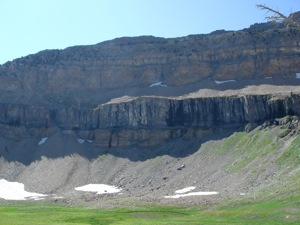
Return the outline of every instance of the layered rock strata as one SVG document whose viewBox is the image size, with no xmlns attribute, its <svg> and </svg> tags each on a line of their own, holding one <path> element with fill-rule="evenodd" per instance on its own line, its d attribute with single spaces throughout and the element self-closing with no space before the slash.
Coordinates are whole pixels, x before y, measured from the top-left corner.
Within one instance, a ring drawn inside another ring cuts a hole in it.
<svg viewBox="0 0 300 225">
<path fill-rule="evenodd" d="M 197 98 L 185 97 L 161 97 L 153 91 L 149 91 L 153 84 L 163 84 L 166 93 L 186 88 L 186 92 L 182 91 L 180 95 L 188 94 L 198 89 L 189 89 L 195 84 L 203 83 L 212 86 L 211 91 L 215 88 L 216 82 L 239 80 L 236 85 L 249 81 L 261 81 L 267 78 L 293 79 L 300 76 L 300 31 L 296 29 L 286 28 L 281 24 L 255 24 L 247 29 L 236 31 L 218 31 L 205 35 L 191 35 L 186 37 L 165 39 L 149 36 L 121 38 L 89 46 L 76 46 L 61 50 L 47 50 L 0 65 L 0 133 L 2 137 L 20 138 L 25 135 L 42 136 L 50 135 L 58 131 L 94 141 L 95 145 L 106 147 L 119 146 L 155 146 L 176 138 L 188 139 L 205 136 L 216 129 L 242 126 L 247 123 L 257 123 L 283 116 L 300 114 L 299 91 L 295 94 L 285 95 L 257 95 L 206 97 L 197 96 Z M 105 103 L 114 98 L 121 97 L 123 93 L 131 96 L 135 96 L 124 101 Z M 155 97 L 140 97 L 147 94 L 134 94 L 137 89 L 144 89 Z"/>
<path fill-rule="evenodd" d="M 185 37 L 165 39 L 148 36 L 129 38 L 121 38 L 89 46 L 81 46 L 71 47 L 64 50 L 47 50 L 6 63 L 0 66 L 0 91 L 15 91 L 56 93 L 75 90 L 79 91 L 122 88 L 127 87 L 144 87 L 156 82 L 162 82 L 166 85 L 173 86 L 180 86 L 209 79 L 216 80 L 226 80 L 233 79 L 237 80 L 265 78 L 269 77 L 294 78 L 296 73 L 300 73 L 300 31 L 295 29 L 286 29 L 279 25 L 271 24 L 257 24 L 247 29 L 239 31 L 219 31 L 204 35 L 193 35 Z"/>
<path fill-rule="evenodd" d="M 93 140 L 95 144 L 103 147 L 120 146 L 155 146 L 177 138 L 189 139 L 193 138 L 202 137 L 214 131 L 214 129 L 227 128 L 234 128 L 243 126 L 248 123 L 261 123 L 267 120 L 283 117 L 287 115 L 296 115 L 300 116 L 300 94 L 292 94 L 288 96 L 279 95 L 275 96 L 269 95 L 256 95 L 221 97 L 195 98 L 179 99 L 156 97 L 139 97 L 125 102 L 105 104 L 102 104 L 95 108 L 88 110 L 83 110 L 62 106 L 54 108 L 50 108 L 46 106 L 37 106 L 17 104 L 1 104 L 0 111 L 1 135 L 6 136 L 12 136 L 35 135 L 39 136 L 51 135 L 51 132 L 59 130 L 76 135 L 81 138 L 86 139 Z"/>
</svg>

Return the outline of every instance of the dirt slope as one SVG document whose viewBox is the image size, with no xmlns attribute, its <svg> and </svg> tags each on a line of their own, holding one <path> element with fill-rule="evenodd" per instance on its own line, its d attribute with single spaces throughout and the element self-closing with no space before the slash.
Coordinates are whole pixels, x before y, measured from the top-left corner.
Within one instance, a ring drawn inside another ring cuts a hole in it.
<svg viewBox="0 0 300 225">
<path fill-rule="evenodd" d="M 292 132 L 284 138 L 279 137 L 284 129 L 279 126 L 265 127 L 259 127 L 249 133 L 242 131 L 237 132 L 229 130 L 216 133 L 205 138 L 187 142 L 178 140 L 166 144 L 155 150 L 143 149 L 120 149 L 116 148 L 106 149 L 95 148 L 92 143 L 87 142 L 80 144 L 76 137 L 58 133 L 48 138 L 44 144 L 38 145 L 39 139 L 30 138 L 21 141 L 1 140 L 1 160 L 0 173 L 1 177 L 10 181 L 17 181 L 25 184 L 26 190 L 50 195 L 54 194 L 64 197 L 63 201 L 75 204 L 87 202 L 92 205 L 101 206 L 121 204 L 107 200 L 114 199 L 137 199 L 146 201 L 194 204 L 207 204 L 230 198 L 240 198 L 244 196 L 253 196 L 269 187 L 278 187 L 291 182 L 286 179 L 286 173 L 299 176 L 298 164 L 290 165 L 289 171 L 280 160 L 298 134 Z M 110 194 L 98 195 L 91 193 L 75 191 L 75 187 L 82 186 L 91 183 L 96 183 L 113 185 L 122 188 L 122 194 Z M 201 191 L 217 191 L 219 195 L 189 197 L 174 199 L 167 199 L 163 196 L 172 196 L 176 190 L 182 189 L 191 186 L 196 186 L 194 192 Z"/>
</svg>

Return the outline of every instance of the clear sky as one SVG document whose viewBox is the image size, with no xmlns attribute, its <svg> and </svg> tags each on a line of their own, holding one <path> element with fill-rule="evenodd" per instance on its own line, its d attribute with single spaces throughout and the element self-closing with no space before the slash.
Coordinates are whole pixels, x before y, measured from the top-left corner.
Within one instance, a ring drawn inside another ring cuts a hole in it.
<svg viewBox="0 0 300 225">
<path fill-rule="evenodd" d="M 300 11 L 300 0 L 0 0 L 0 18 L 1 24 L 0 47 L 0 64 L 30 54 L 47 49 L 63 49 L 70 46 L 95 44 L 103 41 L 125 36 L 151 35 L 161 37 L 178 37 L 193 34 L 202 34 L 209 33 L 217 29 L 236 30 L 248 27 L 252 24 L 264 22 L 265 12 L 256 8 L 255 4 L 263 4 L 280 11 L 287 15 L 291 12 Z"/>
</svg>

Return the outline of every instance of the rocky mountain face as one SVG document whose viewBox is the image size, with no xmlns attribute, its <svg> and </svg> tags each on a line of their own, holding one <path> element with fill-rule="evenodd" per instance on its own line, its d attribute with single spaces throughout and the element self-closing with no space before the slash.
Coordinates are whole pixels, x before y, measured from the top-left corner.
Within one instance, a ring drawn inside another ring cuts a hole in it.
<svg viewBox="0 0 300 225">
<path fill-rule="evenodd" d="M 296 115 L 300 116 L 300 94 L 292 94 L 288 96 L 257 95 L 241 96 L 176 99 L 157 97 L 140 97 L 124 102 L 102 104 L 95 108 L 88 110 L 84 110 L 68 107 L 50 108 L 46 106 L 33 106 L 18 104 L 1 104 L 0 112 L 1 136 L 20 137 L 27 134 L 48 136 L 58 129 L 86 140 L 93 140 L 97 146 L 106 147 L 118 146 L 127 147 L 138 145 L 151 147 L 160 145 L 173 139 L 180 138 L 189 139 L 202 137 L 211 133 L 218 129 L 239 127 L 249 123 L 255 124 L 289 115 Z"/>
<path fill-rule="evenodd" d="M 210 201 L 223 202 L 238 199 L 237 204 L 246 196 L 253 199 L 270 192 L 272 196 L 284 196 L 288 193 L 295 193 L 295 187 L 299 187 L 300 99 L 300 31 L 286 28 L 281 24 L 254 24 L 248 29 L 233 32 L 220 30 L 206 35 L 193 35 L 185 37 L 168 39 L 152 37 L 121 38 L 89 46 L 76 46 L 61 50 L 47 50 L 0 65 L 0 179 L 22 183 L 27 191 L 46 194 L 55 202 L 60 201 L 69 205 L 71 199 L 74 204 L 84 202 L 90 206 L 92 202 L 98 206 L 107 200 L 108 207 L 117 206 L 110 198 L 123 199 L 132 207 L 131 199 L 170 203 L 179 205 L 184 202 L 212 206 Z M 73 189 L 88 184 L 110 184 L 122 189 L 122 193 L 101 195 L 82 193 Z M 214 197 L 205 196 L 174 200 L 168 198 L 182 188 L 193 187 L 198 191 L 216 191 L 220 193 Z M 284 186 L 287 191 L 279 192 Z"/>
<path fill-rule="evenodd" d="M 79 91 L 122 88 L 127 87 L 146 87 L 153 83 L 160 81 L 169 86 L 180 86 L 209 79 L 216 80 L 224 80 L 233 79 L 237 80 L 250 79 L 258 79 L 268 77 L 281 77 L 290 78 L 300 71 L 300 30 L 282 28 L 282 26 L 271 23 L 254 25 L 247 29 L 236 31 L 218 31 L 205 35 L 193 35 L 185 37 L 168 39 L 149 36 L 135 37 L 125 37 L 89 46 L 77 46 L 68 48 L 64 50 L 47 50 L 2 64 L 0 68 L 0 90 L 5 91 L 43 92 L 54 93 L 74 90 Z"/>
<path fill-rule="evenodd" d="M 39 136 L 48 136 L 58 131 L 68 133 L 84 139 L 93 140 L 95 145 L 103 147 L 155 146 L 176 138 L 190 139 L 204 136 L 218 129 L 243 126 L 248 123 L 261 123 L 268 120 L 289 115 L 300 115 L 300 93 L 263 95 L 192 97 L 161 97 L 153 90 L 150 97 L 136 96 L 123 101 L 102 103 L 99 99 L 106 94 L 110 100 L 109 94 L 114 90 L 137 88 L 147 89 L 152 84 L 161 82 L 166 90 L 170 87 L 179 89 L 194 83 L 234 80 L 261 80 L 265 78 L 294 78 L 300 71 L 300 31 L 269 24 L 257 24 L 240 31 L 218 31 L 205 35 L 192 35 L 187 37 L 166 39 L 147 36 L 130 38 L 126 37 L 89 46 L 76 46 L 61 50 L 47 50 L 2 64 L 0 68 L 0 119 L 1 135 L 5 137 L 18 138 L 28 135 Z"/>
</svg>

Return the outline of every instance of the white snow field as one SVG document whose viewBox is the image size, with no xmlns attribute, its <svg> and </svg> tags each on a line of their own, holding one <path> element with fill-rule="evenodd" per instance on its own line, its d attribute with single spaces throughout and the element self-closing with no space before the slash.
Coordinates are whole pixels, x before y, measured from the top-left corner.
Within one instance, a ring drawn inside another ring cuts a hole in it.
<svg viewBox="0 0 300 225">
<path fill-rule="evenodd" d="M 229 82 L 236 82 L 236 80 L 226 80 L 224 81 L 215 81 L 216 84 L 221 84 Z"/>
<path fill-rule="evenodd" d="M 0 182 L 0 198 L 2 198 L 6 200 L 33 200 L 40 200 L 44 199 L 47 195 L 37 193 L 29 192 L 25 191 L 24 184 L 16 182 L 10 182 L 4 179 L 1 179 Z"/>
<path fill-rule="evenodd" d="M 158 82 L 154 83 L 148 86 L 150 87 L 159 86 L 163 87 L 167 87 L 168 86 L 161 83 L 163 82 Z"/>
<path fill-rule="evenodd" d="M 194 186 L 190 186 L 192 187 L 188 187 L 175 191 L 175 195 L 171 196 L 164 196 L 164 198 L 173 198 L 175 199 L 183 197 L 196 196 L 200 196 L 215 195 L 219 193 L 217 192 L 190 192 L 197 188 Z"/>
<path fill-rule="evenodd" d="M 49 137 L 45 137 L 43 138 L 39 141 L 38 145 L 41 145 L 45 143 L 48 138 Z"/>
<path fill-rule="evenodd" d="M 98 194 L 104 194 L 117 193 L 121 191 L 123 189 L 117 188 L 117 187 L 104 184 L 89 184 L 84 186 L 78 187 L 76 187 L 75 190 L 78 191 L 92 192 L 96 192 Z"/>
</svg>

